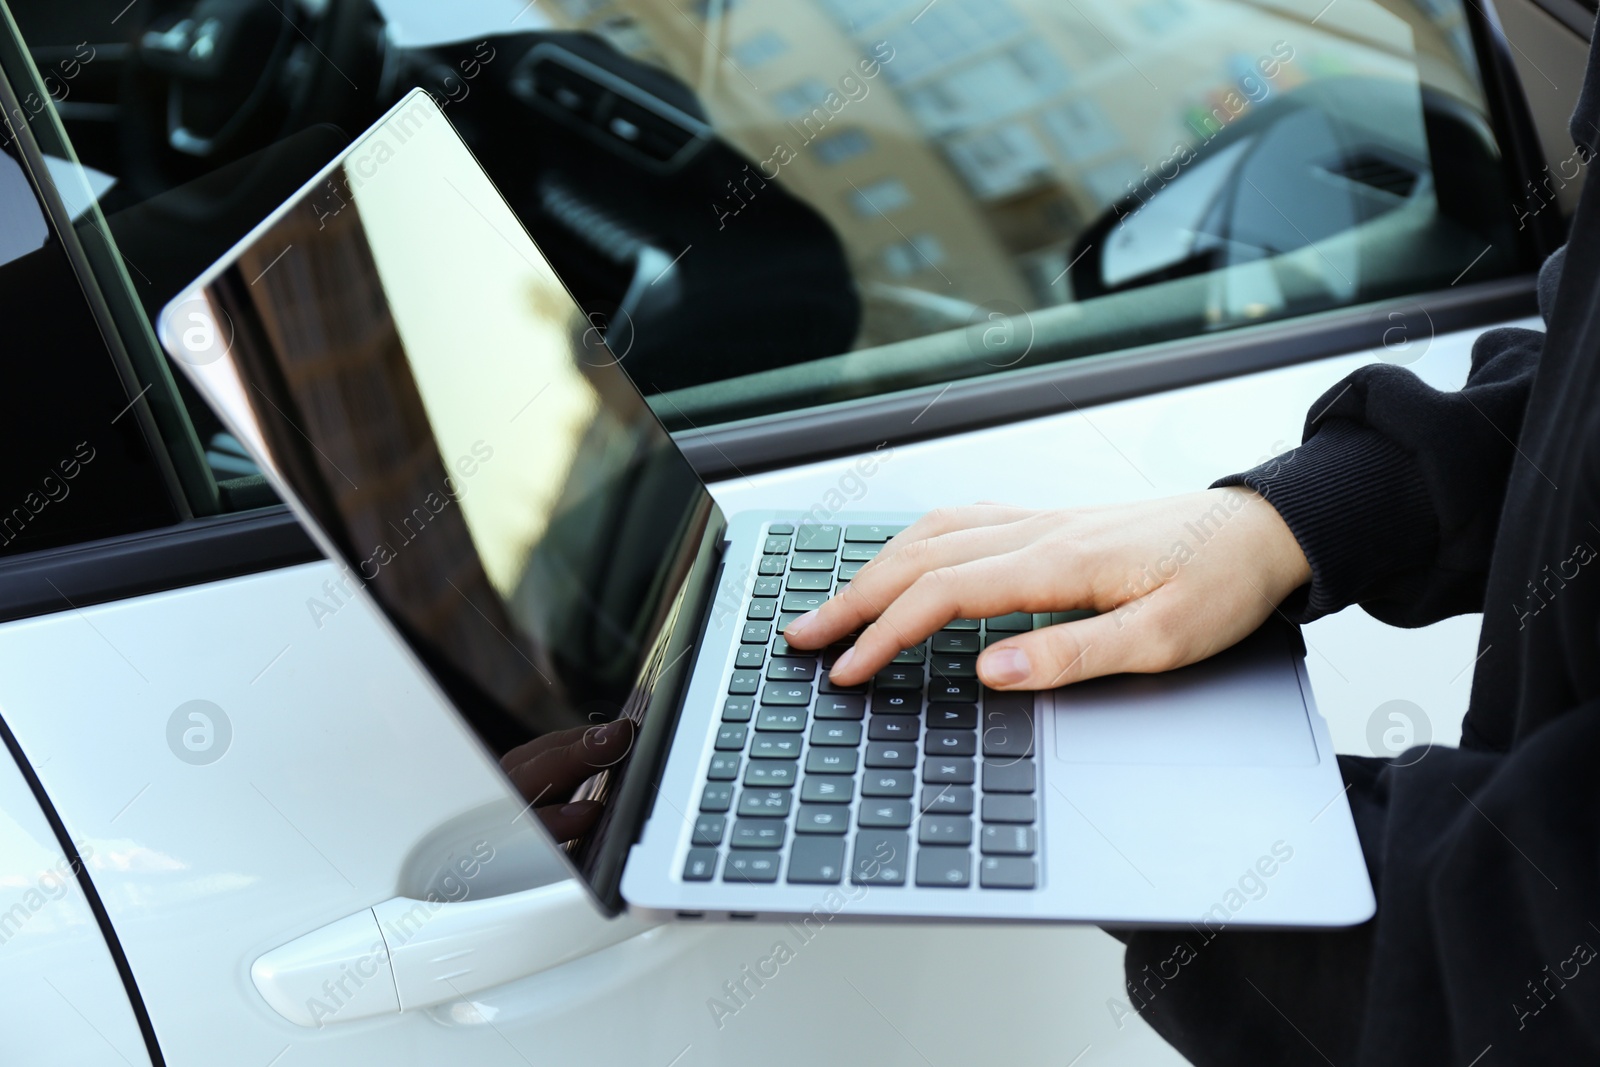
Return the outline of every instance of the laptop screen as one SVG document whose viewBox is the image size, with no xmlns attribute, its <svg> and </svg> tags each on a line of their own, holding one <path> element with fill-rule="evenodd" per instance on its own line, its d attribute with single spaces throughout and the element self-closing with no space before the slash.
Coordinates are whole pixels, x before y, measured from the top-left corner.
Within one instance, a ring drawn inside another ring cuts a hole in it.
<svg viewBox="0 0 1600 1067">
<path fill-rule="evenodd" d="M 600 900 L 616 908 L 621 864 L 647 803 L 653 767 L 665 745 L 695 626 L 710 580 L 722 518 L 703 485 L 435 103 L 419 91 L 350 148 L 325 179 L 287 206 L 202 280 L 200 294 L 169 306 L 162 329 L 170 349 L 224 410 L 248 408 L 242 431 L 338 551 L 344 575 L 306 605 L 317 627 L 332 626 L 357 584 L 367 588 L 484 742 L 500 757 L 525 800 L 548 816 Z M 551 814 L 575 801 L 588 801 L 576 815 Z"/>
</svg>

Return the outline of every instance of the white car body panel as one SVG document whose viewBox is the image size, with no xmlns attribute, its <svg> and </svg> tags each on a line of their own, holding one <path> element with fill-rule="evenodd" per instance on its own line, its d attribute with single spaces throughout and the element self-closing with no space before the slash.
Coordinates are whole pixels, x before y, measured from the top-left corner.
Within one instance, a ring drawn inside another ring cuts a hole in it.
<svg viewBox="0 0 1600 1067">
<path fill-rule="evenodd" d="M 298 936 L 400 894 L 418 895 L 437 879 L 450 852 L 488 834 L 504 864 L 486 863 L 473 891 L 489 895 L 558 878 L 564 869 L 503 816 L 507 797 L 496 772 L 359 601 L 345 604 L 318 629 L 307 605 L 337 573 L 318 563 L 0 625 L 0 708 L 74 838 L 117 860 L 92 871 L 149 1010 L 167 1063 L 181 1067 L 219 1062 L 309 1065 L 359 1062 L 513 1064 L 812 1064 L 829 1055 L 886 1066 L 938 1062 L 1066 1063 L 1088 1046 L 1097 1065 L 1181 1062 L 1144 1026 L 1109 1009 L 1122 994 L 1119 945 L 1092 927 L 835 926 L 804 941 L 788 926 L 670 924 L 541 974 L 433 1009 L 299 1028 L 275 1013 L 250 982 L 252 962 Z M 896 448 L 847 507 L 892 512 L 988 498 L 1041 507 L 1099 503 L 1190 490 L 1297 442 L 1305 410 L 1328 386 L 1373 355 L 1362 353 Z M 1366 752 L 1365 720 L 1382 699 L 1411 698 L 1428 710 L 1437 739 L 1450 740 L 1469 687 L 1477 620 L 1466 617 L 1416 631 L 1394 631 L 1350 610 L 1307 627 L 1309 677 L 1338 751 Z M 713 489 L 725 511 L 804 506 L 855 492 L 850 458 L 719 483 Z M 195 766 L 169 749 L 167 723 L 180 704 L 211 700 L 231 720 L 232 738 L 220 760 Z M 1464 380 L 1472 333 L 1438 337 L 1414 369 L 1442 389 Z M 768 977 L 740 999 L 725 984 L 758 972 Z M 986 1025 L 949 1027 L 951 1005 Z M 790 944 L 794 958 L 773 963 L 778 940 Z"/>
</svg>

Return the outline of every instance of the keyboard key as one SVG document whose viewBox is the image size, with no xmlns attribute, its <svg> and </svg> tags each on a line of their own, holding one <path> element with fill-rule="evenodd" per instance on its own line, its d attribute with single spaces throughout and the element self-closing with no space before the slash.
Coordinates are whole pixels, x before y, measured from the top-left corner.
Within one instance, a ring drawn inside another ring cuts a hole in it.
<svg viewBox="0 0 1600 1067">
<path fill-rule="evenodd" d="M 974 760 L 931 756 L 923 762 L 922 779 L 925 784 L 944 784 L 971 785 L 975 779 L 975 767 Z"/>
<path fill-rule="evenodd" d="M 777 620 L 777 629 L 780 634 L 796 619 L 800 617 L 802 613 L 798 611 L 788 612 L 780 613 Z"/>
<path fill-rule="evenodd" d="M 853 694 L 860 695 L 865 694 L 867 689 L 866 685 L 846 686 L 837 684 L 827 675 L 823 675 L 818 684 L 819 693 L 838 694 Z"/>
<path fill-rule="evenodd" d="M 782 818 L 788 815 L 792 802 L 792 790 L 758 789 L 744 789 L 740 794 L 737 813 L 741 817 L 752 817 Z"/>
<path fill-rule="evenodd" d="M 901 740 L 914 744 L 920 734 L 921 722 L 916 716 L 898 715 L 874 715 L 869 723 L 868 738 L 877 741 L 890 741 Z"/>
<path fill-rule="evenodd" d="M 766 677 L 772 681 L 785 681 L 789 682 L 810 681 L 815 677 L 817 663 L 812 659 L 790 658 L 774 658 L 768 666 Z"/>
<path fill-rule="evenodd" d="M 851 561 L 839 564 L 837 576 L 841 582 L 853 580 L 856 575 L 865 564 L 866 561 Z"/>
<path fill-rule="evenodd" d="M 935 655 L 929 667 L 936 679 L 968 679 L 976 677 L 976 660 L 975 656 Z"/>
<path fill-rule="evenodd" d="M 751 697 L 730 697 L 723 702 L 722 721 L 727 722 L 748 722 L 753 714 L 754 702 Z"/>
<path fill-rule="evenodd" d="M 868 544 L 846 544 L 840 552 L 841 562 L 864 563 L 870 561 L 881 551 L 882 545 L 877 543 Z"/>
<path fill-rule="evenodd" d="M 936 786 L 930 785 L 923 788 L 920 799 L 920 810 L 926 813 L 940 815 L 970 815 L 974 809 L 974 792 L 971 787 L 951 785 Z"/>
<path fill-rule="evenodd" d="M 723 813 L 728 811 L 732 803 L 733 785 L 724 783 L 709 783 L 703 789 L 700 811 L 710 813 Z"/>
<path fill-rule="evenodd" d="M 945 704 L 933 704 L 928 707 L 927 721 L 930 728 L 965 729 L 976 729 L 978 722 L 978 709 L 971 705 Z"/>
<path fill-rule="evenodd" d="M 765 556 L 758 562 L 758 574 L 762 576 L 779 576 L 785 573 L 786 558 L 779 556 Z"/>
<path fill-rule="evenodd" d="M 721 844 L 726 822 L 723 815 L 701 815 L 695 822 L 691 838 L 691 844 L 695 846 L 717 846 Z"/>
<path fill-rule="evenodd" d="M 1036 831 L 1030 826 L 997 825 L 985 825 L 980 832 L 980 849 L 984 855 L 1010 855 L 1015 856 L 1032 855 L 1036 850 Z"/>
<path fill-rule="evenodd" d="M 852 647 L 849 643 L 839 643 L 828 646 L 821 651 L 823 669 L 830 670 L 842 655 Z"/>
<path fill-rule="evenodd" d="M 760 685 L 760 675 L 758 671 L 744 670 L 736 670 L 730 680 L 728 690 L 731 695 L 751 695 L 757 692 Z"/>
<path fill-rule="evenodd" d="M 774 638 L 771 648 L 771 655 L 775 657 L 788 657 L 801 658 L 814 657 L 815 653 L 808 650 L 797 649 L 790 645 L 784 637 L 780 635 Z"/>
<path fill-rule="evenodd" d="M 788 536 L 794 534 L 794 528 L 792 524 L 786 523 L 771 523 L 768 528 L 769 535 L 776 535 Z"/>
<path fill-rule="evenodd" d="M 986 629 L 990 632 L 1027 632 L 1033 630 L 1033 617 L 1031 613 L 1018 612 L 990 618 L 985 621 Z"/>
<path fill-rule="evenodd" d="M 869 770 L 862 776 L 861 789 L 863 797 L 893 797 L 908 798 L 912 796 L 915 789 L 915 775 L 909 771 L 879 770 Z"/>
<path fill-rule="evenodd" d="M 808 774 L 853 774 L 858 766 L 858 752 L 852 748 L 838 748 L 814 747 L 807 753 L 805 769 Z"/>
<path fill-rule="evenodd" d="M 855 884 L 895 886 L 904 884 L 910 856 L 909 835 L 903 831 L 885 830 L 861 830 L 856 835 L 851 870 L 851 881 Z"/>
<path fill-rule="evenodd" d="M 782 579 L 777 577 L 758 577 L 752 591 L 752 596 L 758 598 L 777 598 L 782 590 Z"/>
<path fill-rule="evenodd" d="M 810 739 L 813 746 L 843 746 L 854 747 L 859 745 L 861 738 L 861 726 L 858 722 L 836 721 L 817 722 L 811 730 Z"/>
<path fill-rule="evenodd" d="M 803 707 L 809 704 L 812 693 L 812 686 L 806 683 L 784 682 L 769 682 L 761 689 L 761 703 L 766 706 Z"/>
<path fill-rule="evenodd" d="M 985 793 L 1033 793 L 1035 788 L 1035 771 L 1033 761 L 1024 759 L 1015 761 L 995 761 L 985 760 L 983 764 L 982 781 Z"/>
<path fill-rule="evenodd" d="M 1033 693 L 1001 694 L 990 691 L 986 698 L 983 720 L 982 741 L 984 756 L 992 757 L 1025 758 L 1032 754 L 1034 742 L 1033 718 L 1032 713 Z"/>
<path fill-rule="evenodd" d="M 832 552 L 838 549 L 840 541 L 840 527 L 834 524 L 800 526 L 796 535 L 795 548 L 799 552 L 814 551 Z"/>
<path fill-rule="evenodd" d="M 820 607 L 828 598 L 826 590 L 809 592 L 803 591 L 790 591 L 783 594 L 781 605 L 781 611 L 788 613 L 804 613 Z"/>
<path fill-rule="evenodd" d="M 710 881 L 715 874 L 718 858 L 717 850 L 713 848 L 696 848 L 689 851 L 683 874 L 684 881 Z"/>
<path fill-rule="evenodd" d="M 896 654 L 891 663 L 895 665 L 923 664 L 926 659 L 926 651 L 924 646 L 919 645 L 912 648 L 903 650 Z"/>
<path fill-rule="evenodd" d="M 738 770 L 742 759 L 738 754 L 728 753 L 714 754 L 710 762 L 707 778 L 711 781 L 731 781 L 737 778 Z"/>
<path fill-rule="evenodd" d="M 813 835 L 796 839 L 792 847 L 787 876 L 787 881 L 794 884 L 839 884 L 843 873 L 845 842 L 839 837 Z"/>
<path fill-rule="evenodd" d="M 825 592 L 831 590 L 833 583 L 831 573 L 790 572 L 785 585 L 786 590 L 795 591 L 820 591 Z"/>
<path fill-rule="evenodd" d="M 756 726 L 758 730 L 780 732 L 803 732 L 806 722 L 806 714 L 804 708 L 778 707 L 763 707 L 756 717 Z"/>
<path fill-rule="evenodd" d="M 741 751 L 747 738 L 748 728 L 742 725 L 731 724 L 720 726 L 716 739 L 714 749 L 721 751 Z"/>
<path fill-rule="evenodd" d="M 751 602 L 747 610 L 747 620 L 773 620 L 776 612 L 776 604 L 770 600 L 757 600 Z"/>
<path fill-rule="evenodd" d="M 810 805 L 802 804 L 797 815 L 795 827 L 797 833 L 808 834 L 843 834 L 847 832 L 849 820 L 849 808 L 831 804 L 820 804 Z"/>
<path fill-rule="evenodd" d="M 796 767 L 794 763 L 770 761 L 756 762 L 752 761 L 746 768 L 743 783 L 749 787 L 783 788 L 793 786 L 797 776 Z"/>
<path fill-rule="evenodd" d="M 978 685 L 975 679 L 951 679 L 935 677 L 929 687 L 928 694 L 931 701 L 962 703 L 975 703 L 978 698 Z"/>
<path fill-rule="evenodd" d="M 786 536 L 769 536 L 765 541 L 762 551 L 766 554 L 783 556 L 789 554 L 791 547 L 791 539 Z"/>
<path fill-rule="evenodd" d="M 1032 796 L 1012 794 L 985 796 L 982 802 L 982 820 L 986 823 L 1006 823 L 1031 824 L 1037 817 L 1036 802 Z"/>
<path fill-rule="evenodd" d="M 864 718 L 865 702 L 864 697 L 838 694 L 824 694 L 818 696 L 815 711 L 815 717 L 820 720 L 860 720 Z"/>
<path fill-rule="evenodd" d="M 904 714 L 914 715 L 921 712 L 923 701 L 920 693 L 901 691 L 891 691 L 887 692 L 874 692 L 872 699 L 872 710 L 874 715 L 889 715 Z"/>
<path fill-rule="evenodd" d="M 931 637 L 931 649 L 935 655 L 976 655 L 980 648 L 979 634 L 967 632 L 940 632 Z"/>
<path fill-rule="evenodd" d="M 919 822 L 919 843 L 926 845 L 949 845 L 970 846 L 972 838 L 972 823 L 969 818 L 943 815 L 938 816 L 924 815 Z"/>
<path fill-rule="evenodd" d="M 915 884 L 924 887 L 964 888 L 970 886 L 971 855 L 968 849 L 949 847 L 922 847 L 918 853 Z"/>
<path fill-rule="evenodd" d="M 904 530 L 906 525 L 851 525 L 846 527 L 845 540 L 851 542 L 883 543 Z"/>
<path fill-rule="evenodd" d="M 746 622 L 742 632 L 741 643 L 745 644 L 764 645 L 769 641 L 772 635 L 772 628 L 770 622 L 758 621 Z M 752 605 L 752 610 L 759 606 L 765 606 L 769 613 L 767 617 L 771 617 L 771 604 L 762 604 Z"/>
<path fill-rule="evenodd" d="M 869 742 L 866 748 L 865 765 L 870 768 L 913 768 L 916 764 L 917 752 L 915 742 Z"/>
<path fill-rule="evenodd" d="M 1036 883 L 1036 866 L 1033 860 L 1020 857 L 986 856 L 980 862 L 980 886 L 984 888 L 1033 889 Z"/>
<path fill-rule="evenodd" d="M 910 826 L 913 815 L 910 800 L 900 799 L 875 798 L 862 800 L 858 815 L 858 825 L 864 828 L 879 828 L 902 829 Z"/>
<path fill-rule="evenodd" d="M 960 756 L 973 756 L 976 751 L 977 737 L 975 731 L 967 730 L 934 729 L 929 731 L 925 743 L 925 750 L 929 755 Z"/>
<path fill-rule="evenodd" d="M 790 562 L 791 569 L 795 571 L 809 571 L 832 572 L 836 564 L 836 557 L 833 553 L 817 552 L 798 552 L 792 558 Z"/>
<path fill-rule="evenodd" d="M 741 848 L 776 849 L 781 847 L 786 835 L 786 824 L 784 820 L 769 818 L 742 818 L 735 821 L 730 839 L 730 845 Z"/>
<path fill-rule="evenodd" d="M 742 881 L 759 884 L 772 883 L 777 879 L 780 861 L 778 856 L 771 852 L 731 850 L 724 866 L 723 881 L 728 882 Z"/>
<path fill-rule="evenodd" d="M 979 620 L 966 618 L 951 620 L 942 629 L 949 631 L 977 631 L 980 625 Z"/>
<path fill-rule="evenodd" d="M 808 772 L 800 791 L 800 801 L 807 803 L 847 803 L 853 798 L 854 780 L 850 776 L 834 775 L 818 775 Z"/>
<path fill-rule="evenodd" d="M 735 667 L 740 669 L 759 670 L 765 660 L 765 648 L 758 646 L 744 646 L 737 651 Z"/>
<path fill-rule="evenodd" d="M 894 690 L 921 690 L 923 683 L 923 672 L 920 666 L 896 666 L 892 665 L 878 672 L 874 679 L 875 691 Z"/>
<path fill-rule="evenodd" d="M 798 759 L 801 749 L 801 737 L 796 733 L 770 733 L 758 732 L 751 746 L 749 755 L 753 759 Z"/>
</svg>

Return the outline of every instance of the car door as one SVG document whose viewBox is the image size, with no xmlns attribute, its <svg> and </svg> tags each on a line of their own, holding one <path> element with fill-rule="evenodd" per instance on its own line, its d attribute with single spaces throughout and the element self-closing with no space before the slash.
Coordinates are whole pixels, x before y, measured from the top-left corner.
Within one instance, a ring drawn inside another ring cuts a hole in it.
<svg viewBox="0 0 1600 1067">
<path fill-rule="evenodd" d="M 816 938 L 756 925 L 615 927 L 566 900 L 523 925 L 590 929 L 593 953 L 413 1012 L 361 1012 L 378 990 L 350 978 L 299 1002 L 316 1020 L 302 1027 L 269 1004 L 251 972 L 259 957 L 395 897 L 444 906 L 498 899 L 549 884 L 559 871 L 512 817 L 498 818 L 500 781 L 356 602 L 318 619 L 341 575 L 317 555 L 236 449 L 164 372 L 141 315 L 158 268 L 97 214 L 91 174 L 80 214 L 58 193 L 53 224 L 70 272 L 52 290 L 94 297 L 74 341 L 34 351 L 86 355 L 83 367 L 40 358 L 59 380 L 10 393 L 41 469 L 15 463 L 29 533 L 0 563 L 8 619 L 0 629 L 0 708 L 71 835 L 113 860 L 90 871 L 150 1017 L 155 1054 L 172 1063 L 353 1061 L 691 1063 L 856 1061 L 1161 1062 L 1166 1048 L 1110 1004 L 1122 994 L 1118 947 L 1096 930 L 832 927 Z M 888 111 L 886 91 L 839 105 L 801 78 L 770 108 L 825 113 L 787 194 L 842 233 L 851 291 L 877 302 L 837 352 L 824 330 L 757 370 L 687 384 L 635 374 L 729 507 L 790 503 L 915 508 L 1009 488 L 1022 502 L 1090 502 L 1191 485 L 1287 447 L 1307 400 L 1360 359 L 1413 360 L 1446 385 L 1460 370 L 1471 331 L 1529 311 L 1532 263 L 1560 230 L 1556 210 L 1540 211 L 1489 255 L 1436 256 L 1391 290 L 1341 286 L 1340 229 L 1295 236 L 1316 203 L 1280 199 L 1288 226 L 1258 210 L 1255 252 L 1194 267 L 1191 245 L 1122 271 L 1090 248 L 1093 211 L 1128 246 L 1165 207 L 1165 175 L 1126 202 L 1128 168 L 1099 175 L 1099 200 L 1068 190 L 1079 215 L 1054 218 L 1048 242 L 1031 243 L 1025 141 L 941 115 L 935 62 L 952 29 L 938 6 L 879 4 L 853 24 L 845 5 L 819 4 L 802 27 L 848 58 L 858 84 L 886 90 L 900 53 L 870 81 L 859 67 L 879 40 L 914 40 L 926 65 Z M 551 23 L 647 58 L 710 97 L 717 123 L 743 104 L 718 98 L 746 72 L 776 95 L 789 80 L 756 68 L 804 52 L 770 6 L 561 4 Z M 1504 160 L 1493 179 L 1516 189 L 1537 173 L 1505 46 L 1472 4 L 1435 13 L 1439 51 L 1480 79 L 1468 95 Z M 783 256 L 775 229 L 728 237 L 762 216 L 723 189 L 693 205 L 727 240 L 707 277 L 689 239 L 637 257 L 623 273 L 685 286 L 665 307 L 633 304 L 639 336 L 734 268 Z M 110 50 L 85 63 L 69 33 L 34 41 L 36 68 L 9 54 L 8 77 L 39 79 L 14 109 L 42 157 L 75 155 L 44 96 L 106 118 L 89 86 L 116 58 Z M 1183 5 L 1092 9 L 1079 29 L 1089 42 L 1171 33 Z M 1335 732 L 1342 750 L 1361 750 L 1373 695 L 1400 691 L 1382 677 L 1353 685 Z M 1328 687 L 1381 640 L 1360 626 L 1320 642 Z M 946 220 L 979 243 L 1002 288 L 966 263 L 956 278 Z M 628 289 L 596 269 L 589 302 L 611 330 Z M 1331 36 L 1371 42 L 1362 18 L 1392 28 L 1393 10 L 1370 3 Z M 1383 647 L 1442 659 L 1463 642 L 1456 632 Z M 1106 123 L 1090 108 L 1062 111 L 1082 152 Z M 758 171 L 772 150 L 735 127 L 726 137 Z M 885 144 L 919 160 L 917 178 L 893 186 Z M 1260 65 L 1278 39 L 1263 29 L 1244 73 L 1275 89 Z M 1315 281 L 1292 302 L 1262 262 Z M 1107 93 L 1144 93 L 1135 55 Z M 896 458 L 868 477 L 857 462 L 888 439 Z M 442 94 L 464 85 L 469 50 L 447 67 Z M 733 350 L 757 328 L 742 316 L 719 342 Z M 49 199 L 46 159 L 18 171 Z M 546 195 L 553 218 L 590 203 Z M 1092 265 L 1082 294 L 1053 289 Z M 59 519 L 83 501 L 95 501 L 82 526 Z M 52 423 L 85 430 L 53 439 L 31 428 Z M 769 320 L 792 323 L 796 305 L 772 303 Z M 1055 459 L 1059 479 L 1020 478 Z M 979 28 L 990 17 L 943 0 Z M 108 336 L 126 350 L 86 357 Z M 1383 61 L 1416 72 L 1416 52 Z M 773 124 L 763 111 L 744 126 L 759 133 Z M 794 961 L 772 970 L 779 941 Z M 1462 675 L 1426 683 L 1445 694 Z"/>
</svg>

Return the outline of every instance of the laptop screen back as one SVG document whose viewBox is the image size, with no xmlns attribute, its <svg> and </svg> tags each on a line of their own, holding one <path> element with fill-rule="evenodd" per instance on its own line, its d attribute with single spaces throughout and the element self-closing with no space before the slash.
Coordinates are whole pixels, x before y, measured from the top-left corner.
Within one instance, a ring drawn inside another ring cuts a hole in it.
<svg viewBox="0 0 1600 1067">
<path fill-rule="evenodd" d="M 434 102 L 419 91 L 349 148 L 325 179 L 285 207 L 166 311 L 161 328 L 167 346 L 337 549 L 344 574 L 305 605 L 316 627 L 334 626 L 356 585 L 364 585 L 495 755 L 564 730 L 583 766 L 524 770 L 512 780 L 537 810 L 581 798 L 600 802 L 570 853 L 602 901 L 617 906 L 615 882 L 646 802 L 653 761 L 667 743 L 678 680 L 687 668 L 696 615 L 707 588 L 721 517 L 699 479 Z M 634 725 L 596 732 L 620 717 Z"/>
</svg>

